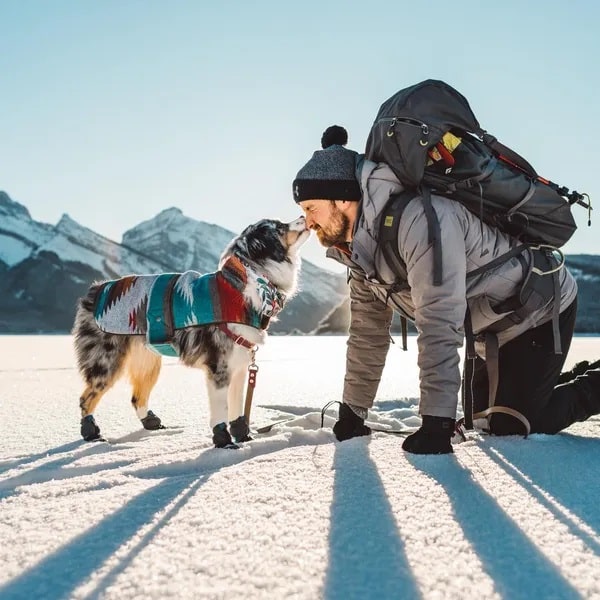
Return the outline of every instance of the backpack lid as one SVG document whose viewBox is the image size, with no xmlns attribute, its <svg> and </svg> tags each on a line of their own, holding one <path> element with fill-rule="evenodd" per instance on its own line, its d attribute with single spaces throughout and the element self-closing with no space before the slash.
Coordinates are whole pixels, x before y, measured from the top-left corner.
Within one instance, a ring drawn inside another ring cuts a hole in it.
<svg viewBox="0 0 600 600">
<path fill-rule="evenodd" d="M 427 151 L 441 140 L 442 136 L 451 129 L 458 129 L 481 136 L 483 132 L 465 97 L 449 85 L 442 81 L 430 79 L 399 91 L 382 104 L 376 117 L 368 137 L 365 154 L 368 159 L 377 162 L 387 162 L 401 182 L 410 186 L 418 186 L 422 179 L 427 159 Z"/>
</svg>

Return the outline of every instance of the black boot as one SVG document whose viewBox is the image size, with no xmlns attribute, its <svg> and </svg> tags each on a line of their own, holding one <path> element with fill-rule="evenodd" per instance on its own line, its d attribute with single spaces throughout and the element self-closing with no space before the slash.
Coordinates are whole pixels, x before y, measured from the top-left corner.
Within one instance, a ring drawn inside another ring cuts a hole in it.
<svg viewBox="0 0 600 600">
<path fill-rule="evenodd" d="M 212 440 L 216 448 L 238 449 L 239 448 L 233 441 L 227 427 L 226 423 L 221 423 L 216 425 L 213 429 L 213 436 Z"/>
<path fill-rule="evenodd" d="M 238 443 L 249 441 L 253 439 L 249 434 L 250 430 L 247 422 L 245 416 L 241 416 L 229 423 L 229 430 L 234 439 Z"/>
<path fill-rule="evenodd" d="M 141 421 L 144 429 L 148 430 L 152 430 L 165 429 L 161 422 L 160 418 L 154 414 L 150 409 L 145 417 Z"/>
<path fill-rule="evenodd" d="M 347 403 L 342 403 L 340 407 L 338 420 L 333 427 L 333 431 L 338 441 L 344 441 L 352 438 L 371 434 L 371 429 L 364 424 L 364 418 L 360 417 Z M 362 409 L 367 413 L 366 409 Z"/>
<path fill-rule="evenodd" d="M 600 368 L 600 360 L 595 361 L 591 363 L 587 360 L 583 360 L 583 361 L 576 363 L 574 367 L 571 370 L 561 373 L 558 379 L 557 384 L 562 384 L 574 380 L 578 376 L 584 374 L 587 370 L 592 369 L 596 369 Z"/>
<path fill-rule="evenodd" d="M 569 390 L 576 395 L 576 401 L 578 406 L 575 417 L 577 421 L 583 421 L 594 415 L 600 414 L 600 368 L 588 368 L 584 374 L 577 377 L 572 381 L 565 385 L 560 387 L 555 390 L 561 389 L 563 393 Z"/>
<path fill-rule="evenodd" d="M 88 415 L 81 419 L 81 435 L 85 441 L 89 441 L 102 440 L 100 433 L 100 429 L 97 425 L 93 416 L 94 415 Z"/>
<path fill-rule="evenodd" d="M 451 441 L 455 428 L 455 419 L 449 418 L 423 415 L 421 428 L 406 438 L 402 446 L 403 450 L 416 454 L 444 454 L 453 452 Z"/>
</svg>

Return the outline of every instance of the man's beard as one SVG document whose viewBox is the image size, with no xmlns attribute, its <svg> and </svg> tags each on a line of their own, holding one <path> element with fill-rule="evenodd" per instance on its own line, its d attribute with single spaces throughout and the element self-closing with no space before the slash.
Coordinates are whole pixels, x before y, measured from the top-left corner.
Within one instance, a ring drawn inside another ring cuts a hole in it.
<svg viewBox="0 0 600 600">
<path fill-rule="evenodd" d="M 331 212 L 331 220 L 326 228 L 319 226 L 316 230 L 316 234 L 321 244 L 326 247 L 331 247 L 337 244 L 346 242 L 347 241 L 349 226 L 349 220 L 347 216 L 334 205 Z"/>
</svg>

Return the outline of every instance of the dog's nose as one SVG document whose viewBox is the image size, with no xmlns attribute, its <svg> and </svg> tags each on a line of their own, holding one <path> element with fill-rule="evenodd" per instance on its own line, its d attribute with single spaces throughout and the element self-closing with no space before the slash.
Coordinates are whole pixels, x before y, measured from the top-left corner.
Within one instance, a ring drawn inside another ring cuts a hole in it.
<svg viewBox="0 0 600 600">
<path fill-rule="evenodd" d="M 302 231 L 307 229 L 306 220 L 304 216 L 301 216 L 301 217 L 294 221 L 289 224 L 289 228 L 292 230 L 297 230 Z"/>
</svg>

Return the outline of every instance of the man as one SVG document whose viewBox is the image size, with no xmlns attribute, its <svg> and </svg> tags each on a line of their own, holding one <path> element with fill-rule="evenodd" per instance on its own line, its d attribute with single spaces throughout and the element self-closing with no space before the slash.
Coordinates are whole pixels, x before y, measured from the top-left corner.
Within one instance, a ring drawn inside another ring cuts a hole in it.
<svg viewBox="0 0 600 600">
<path fill-rule="evenodd" d="M 400 193 L 404 188 L 386 164 L 377 164 L 346 148 L 347 131 L 334 125 L 324 132 L 321 147 L 298 173 L 293 183 L 293 197 L 305 213 L 307 224 L 328 249 L 326 255 L 349 267 L 351 312 L 343 402 L 333 431 L 339 441 L 371 433 L 364 421 L 373 404 L 390 342 L 389 330 L 394 310 L 413 321 L 418 331 L 418 364 L 420 371 L 420 412 L 423 426 L 404 441 L 403 448 L 412 453 L 435 454 L 452 452 L 451 440 L 454 430 L 461 376 L 458 350 L 465 338 L 465 316 L 469 314 L 478 355 L 464 388 L 474 401 L 475 411 L 489 407 L 489 379 L 485 361 L 485 346 L 478 342 L 490 331 L 494 331 L 499 346 L 496 372 L 499 376 L 493 402 L 497 412 L 490 416 L 490 430 L 496 434 L 518 434 L 528 427 L 534 433 L 554 433 L 600 412 L 600 369 L 592 369 L 555 388 L 575 329 L 577 286 L 566 267 L 559 271 L 560 292 L 555 296 L 560 305 L 559 328 L 562 354 L 555 354 L 552 301 L 499 331 L 494 328 L 508 313 L 500 308 L 519 295 L 531 256 L 528 251 L 474 277 L 467 276 L 507 252 L 515 243 L 509 236 L 485 224 L 456 201 L 434 195 L 430 198 L 442 231 L 442 285 L 432 284 L 433 252 L 424 205 L 417 193 L 403 211 L 398 232 L 398 251 L 407 268 L 405 285 L 393 285 L 397 275 L 384 259 L 377 240 L 380 214 L 391 195 Z"/>
</svg>

